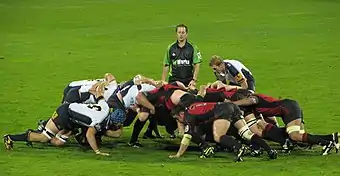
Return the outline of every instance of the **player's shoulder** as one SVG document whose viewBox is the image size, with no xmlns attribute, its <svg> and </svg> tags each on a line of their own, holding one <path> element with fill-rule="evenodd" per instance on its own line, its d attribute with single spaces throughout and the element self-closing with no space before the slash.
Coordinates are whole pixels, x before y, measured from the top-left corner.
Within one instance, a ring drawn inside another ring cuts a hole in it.
<svg viewBox="0 0 340 176">
<path fill-rule="evenodd" d="M 175 41 L 171 43 L 167 46 L 167 50 L 171 50 L 169 49 L 173 47 L 177 44 L 177 41 Z"/>
<path fill-rule="evenodd" d="M 187 44 L 195 49 L 198 49 L 198 47 L 195 42 L 191 41 L 187 41 Z"/>
</svg>

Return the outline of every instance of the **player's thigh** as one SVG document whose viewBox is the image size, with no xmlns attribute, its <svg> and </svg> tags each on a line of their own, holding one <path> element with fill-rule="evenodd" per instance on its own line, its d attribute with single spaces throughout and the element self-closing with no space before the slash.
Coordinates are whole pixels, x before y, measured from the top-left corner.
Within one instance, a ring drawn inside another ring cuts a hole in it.
<svg viewBox="0 0 340 176">
<path fill-rule="evenodd" d="M 147 120 L 149 116 L 149 112 L 139 112 L 137 116 L 138 116 L 139 120 L 143 122 Z"/>
<path fill-rule="evenodd" d="M 229 121 L 226 119 L 216 119 L 215 121 L 214 119 L 213 126 L 213 133 L 214 139 L 216 142 L 220 142 L 220 137 L 226 134 L 230 126 L 230 121 Z"/>
</svg>

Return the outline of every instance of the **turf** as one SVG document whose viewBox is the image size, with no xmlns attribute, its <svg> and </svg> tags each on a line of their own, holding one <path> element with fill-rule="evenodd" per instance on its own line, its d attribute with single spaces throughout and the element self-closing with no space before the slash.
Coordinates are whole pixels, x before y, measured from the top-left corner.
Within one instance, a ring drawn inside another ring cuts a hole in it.
<svg viewBox="0 0 340 176">
<path fill-rule="evenodd" d="M 210 56 L 216 54 L 229 58 L 239 59 L 251 69 L 257 82 L 257 91 L 278 97 L 286 97 L 296 99 L 303 108 L 308 131 L 315 133 L 328 133 L 339 130 L 340 122 L 339 106 L 340 102 L 339 88 L 340 60 L 340 0 L 275 0 L 240 1 L 222 0 L 211 1 L 197 0 L 160 0 L 61 0 L 57 1 L 47 0 L 1 0 L 0 7 L 0 134 L 21 132 L 36 126 L 36 121 L 50 116 L 59 103 L 63 89 L 69 81 L 100 77 L 106 72 L 111 72 L 120 80 L 126 80 L 139 73 L 156 78 L 161 77 L 163 55 L 168 44 L 175 40 L 174 26 L 180 22 L 189 25 L 189 37 L 200 49 L 204 58 L 199 77 L 200 84 L 215 80 L 214 76 L 207 66 Z M 258 158 L 245 158 L 245 163 L 232 163 L 232 155 L 225 153 L 218 153 L 216 158 L 203 160 L 197 158 L 197 152 L 190 152 L 178 160 L 167 159 L 172 151 L 164 150 L 165 143 L 159 141 L 143 140 L 147 147 L 141 149 L 127 148 L 126 143 L 132 130 L 128 126 L 122 139 L 116 140 L 117 144 L 112 147 L 105 147 L 101 150 L 112 153 L 110 157 L 100 157 L 71 144 L 62 148 L 57 148 L 38 144 L 33 148 L 26 147 L 25 144 L 15 143 L 15 151 L 5 151 L 1 146 L 0 153 L 0 176 L 40 175 L 186 175 L 338 175 L 339 156 L 333 152 L 330 156 L 323 157 L 319 155 L 320 148 L 310 151 L 295 151 L 289 157 L 281 153 L 276 161 L 268 161 L 265 156 Z M 179 141 L 165 140 L 173 145 Z"/>
</svg>

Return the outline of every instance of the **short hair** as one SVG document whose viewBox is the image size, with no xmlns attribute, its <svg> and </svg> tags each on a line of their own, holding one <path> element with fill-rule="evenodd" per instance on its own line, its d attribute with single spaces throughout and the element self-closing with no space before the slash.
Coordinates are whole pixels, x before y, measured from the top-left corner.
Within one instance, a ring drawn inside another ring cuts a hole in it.
<svg viewBox="0 0 340 176">
<path fill-rule="evenodd" d="M 184 24 L 180 24 L 176 25 L 175 31 L 176 33 L 179 27 L 184 27 L 187 34 L 188 32 L 188 27 Z"/>
<path fill-rule="evenodd" d="M 213 55 L 211 58 L 211 61 L 210 59 L 209 65 L 210 67 L 214 65 L 218 66 L 222 64 L 223 62 L 223 61 L 222 57 L 221 57 L 217 55 Z"/>
</svg>

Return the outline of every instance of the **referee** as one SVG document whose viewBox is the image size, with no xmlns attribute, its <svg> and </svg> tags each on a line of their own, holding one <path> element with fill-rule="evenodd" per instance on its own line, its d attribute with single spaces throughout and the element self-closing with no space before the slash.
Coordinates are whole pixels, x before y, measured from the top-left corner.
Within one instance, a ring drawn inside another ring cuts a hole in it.
<svg viewBox="0 0 340 176">
<path fill-rule="evenodd" d="M 164 65 L 162 75 L 162 81 L 165 81 L 168 74 L 168 83 L 178 81 L 182 82 L 186 86 L 196 86 L 197 79 L 200 65 L 202 58 L 197 46 L 188 41 L 187 40 L 188 30 L 187 26 L 183 24 L 177 25 L 175 30 L 177 35 L 177 41 L 169 45 L 166 51 L 164 59 Z"/>
</svg>

